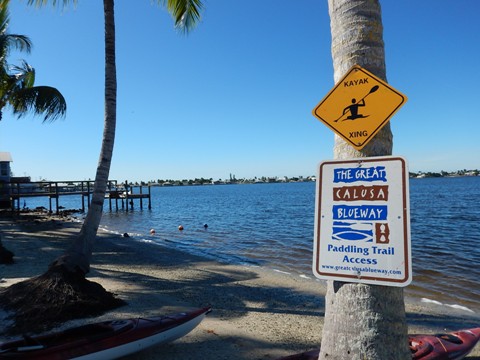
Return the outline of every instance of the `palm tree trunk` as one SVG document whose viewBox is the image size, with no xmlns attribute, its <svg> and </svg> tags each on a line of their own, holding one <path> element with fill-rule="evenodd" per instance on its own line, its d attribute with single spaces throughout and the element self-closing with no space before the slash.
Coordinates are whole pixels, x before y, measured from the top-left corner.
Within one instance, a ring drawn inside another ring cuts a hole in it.
<svg viewBox="0 0 480 360">
<path fill-rule="evenodd" d="M 319 360 L 365 360 L 401 360 L 412 359 L 408 347 L 403 288 L 346 283 L 335 281 L 328 281 L 326 300 L 326 311 Z M 334 79 L 336 83 L 354 65 L 359 65 L 386 81 L 386 73 L 381 12 L 379 0 L 328 0 L 331 23 L 332 45 L 332 53 L 334 68 Z M 392 155 L 393 137 L 388 123 L 361 151 L 356 150 L 335 134 L 334 159 L 347 159 L 360 157 Z"/>
<path fill-rule="evenodd" d="M 104 129 L 101 149 L 95 179 L 91 203 L 85 220 L 78 236 L 64 255 L 54 261 L 53 266 L 62 265 L 70 271 L 80 271 L 85 274 L 89 272 L 94 243 L 101 219 L 113 152 L 115 136 L 116 122 L 116 109 L 117 87 L 116 74 L 115 41 L 114 0 L 104 0 L 105 34 L 105 108 Z"/>
</svg>

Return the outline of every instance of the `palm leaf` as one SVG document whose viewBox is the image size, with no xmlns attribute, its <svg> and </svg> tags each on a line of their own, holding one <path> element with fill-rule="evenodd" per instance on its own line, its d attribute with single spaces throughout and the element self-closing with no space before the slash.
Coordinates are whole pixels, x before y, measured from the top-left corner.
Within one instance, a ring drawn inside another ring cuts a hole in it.
<svg viewBox="0 0 480 360">
<path fill-rule="evenodd" d="M 9 15 L 7 6 L 9 1 L 4 0 L 0 0 L 0 62 L 3 66 L 6 62 L 6 58 L 12 48 L 21 51 L 30 52 L 32 47 L 32 43 L 28 37 L 24 35 L 12 34 L 7 33 L 7 31 L 9 20 Z"/>
<path fill-rule="evenodd" d="M 65 100 L 62 94 L 55 88 L 47 86 L 35 86 L 37 87 L 24 88 L 14 92 L 9 99 L 9 104 L 12 106 L 13 114 L 18 116 L 19 118 L 31 111 L 37 115 L 44 115 L 44 122 L 56 120 L 56 119 L 65 115 L 67 109 Z"/>
<path fill-rule="evenodd" d="M 30 88 L 34 86 L 35 80 L 35 69 L 31 66 L 25 61 L 22 61 L 22 66 L 13 65 L 10 67 L 14 74 L 10 74 L 21 88 Z"/>
<path fill-rule="evenodd" d="M 72 2 L 75 6 L 77 4 L 78 0 L 28 0 L 27 3 L 29 5 L 34 5 L 37 7 L 41 7 L 47 5 L 50 1 L 54 7 L 58 4 L 62 3 L 63 7 L 65 7 L 70 3 Z M 3 1 L 9 1 L 7 0 L 0 0 Z"/>
<path fill-rule="evenodd" d="M 158 0 L 158 2 L 166 6 L 169 12 L 173 17 L 175 21 L 175 27 L 186 33 L 193 28 L 200 19 L 200 12 L 203 6 L 201 0 Z"/>
</svg>

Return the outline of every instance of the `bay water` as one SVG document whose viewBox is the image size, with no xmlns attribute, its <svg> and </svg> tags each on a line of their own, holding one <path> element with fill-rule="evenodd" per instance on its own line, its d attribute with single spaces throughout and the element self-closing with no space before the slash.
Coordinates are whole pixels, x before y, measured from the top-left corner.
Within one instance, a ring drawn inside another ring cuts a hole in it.
<svg viewBox="0 0 480 360">
<path fill-rule="evenodd" d="M 315 198 L 315 183 L 311 182 L 285 183 L 151 187 L 152 208 L 140 210 L 137 200 L 133 211 L 110 211 L 107 199 L 101 225 L 107 231 L 120 234 L 128 233 L 132 241 L 146 241 L 200 255 L 224 262 L 265 267 L 318 281 L 312 274 Z M 406 289 L 406 295 L 414 300 L 459 309 L 468 313 L 480 313 L 480 177 L 443 177 L 436 178 L 410 179 L 410 199 L 413 281 Z M 69 197 L 61 197 L 60 204 L 67 208 L 79 208 L 80 201 Z M 30 208 L 34 207 L 40 199 L 27 200 Z M 178 230 L 179 225 L 183 227 L 183 231 Z M 151 228 L 155 230 L 155 234 L 150 233 Z"/>
</svg>

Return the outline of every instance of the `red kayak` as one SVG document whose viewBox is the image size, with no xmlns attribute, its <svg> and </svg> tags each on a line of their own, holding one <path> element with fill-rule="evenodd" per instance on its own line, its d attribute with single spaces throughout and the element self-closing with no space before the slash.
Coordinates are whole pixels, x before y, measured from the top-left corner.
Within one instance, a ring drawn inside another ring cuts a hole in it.
<svg viewBox="0 0 480 360">
<path fill-rule="evenodd" d="M 478 328 L 462 330 L 446 334 L 428 335 L 409 335 L 409 343 L 413 360 L 458 360 L 462 359 L 470 353 L 480 339 L 480 327 Z"/>
<path fill-rule="evenodd" d="M 473 328 L 445 334 L 427 335 L 419 334 L 409 335 L 409 344 L 412 354 L 412 360 L 461 360 L 470 353 L 480 339 L 480 328 Z M 277 359 L 278 360 L 317 360 L 319 355 L 319 350 L 317 349 Z"/>
<path fill-rule="evenodd" d="M 108 321 L 95 323 L 68 329 L 64 331 L 31 337 L 25 336 L 16 340 L 0 343 L 0 359 L 24 359 L 47 360 L 61 360 L 65 359 L 90 360 L 115 359 L 142 350 L 151 346 L 169 342 L 184 336 L 196 327 L 211 310 L 209 306 L 194 311 L 155 317 Z"/>
</svg>

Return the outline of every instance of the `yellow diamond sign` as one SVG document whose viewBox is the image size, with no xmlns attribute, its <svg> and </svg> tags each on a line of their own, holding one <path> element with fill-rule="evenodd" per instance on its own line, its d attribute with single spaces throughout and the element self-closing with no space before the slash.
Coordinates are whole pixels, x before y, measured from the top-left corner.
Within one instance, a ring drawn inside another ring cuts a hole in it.
<svg viewBox="0 0 480 360">
<path fill-rule="evenodd" d="M 359 150 L 363 148 L 388 121 L 393 115 L 406 101 L 407 97 L 391 87 L 385 82 L 356 64 L 347 73 L 313 110 L 313 115 L 319 119 L 355 148 Z"/>
</svg>

